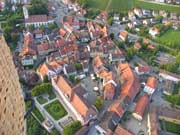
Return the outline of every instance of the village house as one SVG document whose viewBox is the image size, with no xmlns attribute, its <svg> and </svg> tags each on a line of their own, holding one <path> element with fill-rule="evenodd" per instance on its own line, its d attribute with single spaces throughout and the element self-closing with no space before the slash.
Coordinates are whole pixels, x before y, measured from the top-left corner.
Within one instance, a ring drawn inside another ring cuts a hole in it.
<svg viewBox="0 0 180 135">
<path fill-rule="evenodd" d="M 126 41 L 128 38 L 128 33 L 126 31 L 122 31 L 122 33 L 121 31 L 119 36 L 121 40 L 122 39 L 124 41 Z"/>
<path fill-rule="evenodd" d="M 47 25 L 50 24 L 54 23 L 54 19 L 46 15 L 30 15 L 32 16 L 28 16 L 28 18 L 25 18 L 25 26 L 27 27 L 32 25 L 37 28 L 43 25 L 45 26 L 49 26 Z"/>
<path fill-rule="evenodd" d="M 168 95 L 172 95 L 173 94 L 175 82 L 174 82 L 170 80 L 164 80 L 163 82 L 164 86 L 163 90 L 163 94 Z"/>
<path fill-rule="evenodd" d="M 56 61 L 52 61 L 48 63 L 43 63 L 42 66 L 41 64 L 37 70 L 38 75 L 40 76 L 41 80 L 44 80 L 45 75 L 46 76 L 50 79 L 53 77 L 57 76 L 61 71 L 62 73 L 63 68 L 63 64 L 59 63 Z"/>
<path fill-rule="evenodd" d="M 35 29 L 33 32 L 34 37 L 37 39 L 39 39 L 43 37 L 43 30 L 39 29 Z"/>
<path fill-rule="evenodd" d="M 64 65 L 63 70 L 64 74 L 69 78 L 71 76 L 76 76 L 77 74 L 77 72 L 73 64 L 67 64 L 69 65 Z"/>
<path fill-rule="evenodd" d="M 140 66 L 135 67 L 135 72 L 139 75 L 149 74 L 150 72 L 150 67 L 148 66 L 144 66 L 140 65 Z"/>
<path fill-rule="evenodd" d="M 22 66 L 30 66 L 34 65 L 34 60 L 32 56 L 31 55 L 27 55 L 22 57 L 21 62 Z"/>
<path fill-rule="evenodd" d="M 114 135 L 133 135 L 130 131 L 126 130 L 123 126 L 122 128 L 122 125 L 118 124 L 118 125 L 115 130 L 114 133 Z"/>
<path fill-rule="evenodd" d="M 180 80 L 180 76 L 176 74 L 163 70 L 160 70 L 159 77 L 164 79 L 174 81 L 176 83 L 178 83 Z"/>
<path fill-rule="evenodd" d="M 87 95 L 87 93 L 85 89 L 79 84 L 73 87 L 71 87 L 65 79 L 61 76 L 58 76 L 52 79 L 52 84 L 54 88 L 65 103 L 67 106 L 81 123 L 83 125 L 87 124 L 90 120 L 96 119 L 97 115 L 97 113 L 95 109 L 87 103 L 86 99 Z"/>
<path fill-rule="evenodd" d="M 109 56 L 109 61 L 111 64 L 120 62 L 124 62 L 125 60 L 125 56 L 121 53 L 110 53 Z"/>
<path fill-rule="evenodd" d="M 96 73 L 102 69 L 106 69 L 104 66 L 105 63 L 104 62 L 103 58 L 99 57 L 101 56 L 96 56 L 93 61 L 93 66 L 95 74 Z"/>
<path fill-rule="evenodd" d="M 144 88 L 144 92 L 145 92 L 150 95 L 151 95 L 155 92 L 157 85 L 157 81 L 155 77 L 149 77 L 146 84 Z"/>
<path fill-rule="evenodd" d="M 143 13 L 141 8 L 134 8 L 134 11 L 135 15 L 139 17 L 140 19 L 143 15 Z"/>
<path fill-rule="evenodd" d="M 137 120 L 142 121 L 143 119 L 144 114 L 146 109 L 148 106 L 150 99 L 151 98 L 147 95 L 144 95 L 140 97 L 136 104 L 136 106 L 133 112 L 133 115 Z"/>
<path fill-rule="evenodd" d="M 98 125 L 95 126 L 96 131 L 100 134 L 103 135 L 113 135 L 113 132 L 117 125 L 118 125 L 119 119 L 116 113 L 111 113 L 113 112 L 106 111 L 104 115 L 103 116 L 103 117 Z"/>
<path fill-rule="evenodd" d="M 149 29 L 149 33 L 154 39 L 160 32 L 160 30 L 158 28 L 154 27 L 153 27 Z"/>
<path fill-rule="evenodd" d="M 140 84 L 138 79 L 128 63 L 122 63 L 124 64 L 119 64 L 117 70 L 117 72 L 120 76 L 120 81 L 122 85 L 121 88 L 121 95 L 125 95 L 126 97 L 126 103 L 128 103 L 128 104 L 132 102 L 137 94 L 140 90 Z"/>
<path fill-rule="evenodd" d="M 49 48 L 49 44 L 47 43 L 44 43 L 37 45 L 37 49 L 38 55 L 44 56 L 48 54 L 50 52 Z"/>
<path fill-rule="evenodd" d="M 65 29 L 70 33 L 74 30 L 79 30 L 80 28 L 80 23 L 79 19 L 78 19 L 74 16 L 66 16 L 63 18 L 63 22 L 62 22 L 64 26 Z"/>
<path fill-rule="evenodd" d="M 139 50 L 142 48 L 142 44 L 141 46 L 140 42 L 135 42 L 134 47 L 134 49 Z"/>
</svg>

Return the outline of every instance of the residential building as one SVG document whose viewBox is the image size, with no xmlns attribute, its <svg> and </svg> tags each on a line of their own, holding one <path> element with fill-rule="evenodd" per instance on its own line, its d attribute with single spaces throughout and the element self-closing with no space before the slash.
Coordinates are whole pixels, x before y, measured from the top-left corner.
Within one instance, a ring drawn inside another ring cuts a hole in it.
<svg viewBox="0 0 180 135">
<path fill-rule="evenodd" d="M 86 96 L 87 98 L 87 93 L 85 89 L 79 84 L 73 87 L 71 87 L 67 81 L 61 76 L 57 76 L 52 79 L 52 84 L 54 88 L 70 110 L 73 112 L 76 117 L 82 124 L 82 125 L 86 124 L 91 120 L 96 119 L 97 115 L 97 113 L 95 109 L 87 103 Z"/>
<path fill-rule="evenodd" d="M 119 37 L 124 41 L 126 41 L 128 38 L 128 33 L 126 31 L 122 31 L 122 33 L 121 31 Z"/>
<path fill-rule="evenodd" d="M 69 78 L 71 76 L 76 76 L 77 74 L 77 72 L 74 65 L 72 64 L 68 64 L 70 65 L 64 65 L 63 71 L 65 75 Z"/>
<path fill-rule="evenodd" d="M 135 67 L 135 72 L 139 75 L 149 74 L 150 72 L 150 67 L 148 66 L 139 66 Z"/>
<path fill-rule="evenodd" d="M 129 103 L 133 101 L 135 97 L 138 93 L 140 90 L 140 86 L 139 79 L 138 79 L 128 63 L 122 63 L 124 64 L 119 64 L 117 70 L 117 72 L 120 76 L 120 81 L 122 85 L 121 87 L 120 94 L 125 96 L 126 98 L 126 102 Z"/>
<path fill-rule="evenodd" d="M 114 133 L 114 135 L 133 135 L 133 134 L 124 128 L 123 129 L 122 125 L 118 124 L 118 125 L 115 130 Z"/>
<path fill-rule="evenodd" d="M 19 82 L 19 78 L 16 70 L 14 65 L 10 50 L 8 47 L 6 42 L 3 36 L 1 34 L 0 39 L 0 97 L 0 124 L 0 134 L 3 135 L 25 135 L 25 120 L 24 122 L 25 108 L 24 99 L 22 94 L 22 90 Z"/>
<path fill-rule="evenodd" d="M 149 29 L 149 33 L 154 39 L 160 32 L 160 30 L 158 28 L 154 27 L 153 27 Z"/>
<path fill-rule="evenodd" d="M 30 15 L 32 16 L 28 16 L 28 18 L 25 18 L 25 26 L 27 27 L 32 25 L 37 28 L 43 25 L 45 26 L 49 26 L 47 25 L 50 24 L 54 23 L 54 19 L 46 15 Z"/>
<path fill-rule="evenodd" d="M 137 101 L 135 109 L 133 112 L 133 115 L 137 120 L 142 121 L 143 119 L 143 117 L 147 107 L 148 107 L 149 101 L 150 99 L 148 95 L 143 95 L 143 97 L 142 95 L 138 101 Z"/>
<path fill-rule="evenodd" d="M 174 81 L 176 83 L 178 83 L 180 80 L 180 76 L 176 74 L 163 70 L 161 70 L 159 74 L 160 77 L 164 79 Z"/>
<path fill-rule="evenodd" d="M 59 63 L 56 61 L 52 61 L 48 63 L 45 63 L 39 66 L 38 70 L 37 68 L 37 73 L 38 73 L 41 79 L 42 81 L 46 75 L 47 75 L 47 76 L 50 80 L 51 78 L 56 76 L 61 72 L 63 71 L 63 64 Z"/>
<path fill-rule="evenodd" d="M 146 92 L 146 93 L 151 95 L 155 92 L 157 85 L 157 81 L 155 77 L 149 77 L 146 84 L 144 88 L 144 92 Z"/>
</svg>

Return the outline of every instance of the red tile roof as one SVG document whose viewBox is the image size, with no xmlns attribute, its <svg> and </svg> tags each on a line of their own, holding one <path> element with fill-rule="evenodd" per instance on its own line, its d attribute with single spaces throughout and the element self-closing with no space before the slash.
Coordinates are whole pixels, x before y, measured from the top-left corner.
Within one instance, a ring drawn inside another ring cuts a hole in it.
<svg viewBox="0 0 180 135">
<path fill-rule="evenodd" d="M 119 124 L 116 128 L 114 132 L 114 135 L 134 135 L 125 129 Z"/>
<path fill-rule="evenodd" d="M 126 31 L 122 31 L 121 33 L 120 31 L 120 35 L 125 38 L 127 38 L 128 34 Z"/>
<path fill-rule="evenodd" d="M 142 46 L 141 45 L 139 42 L 137 42 L 134 44 L 134 48 L 139 50 L 139 48 L 140 50 Z"/>
<path fill-rule="evenodd" d="M 110 100 L 112 100 L 115 94 L 115 86 L 111 83 L 109 83 L 105 85 L 104 92 L 104 98 Z"/>
<path fill-rule="evenodd" d="M 46 15 L 31 15 L 31 17 L 30 15 L 28 19 L 25 19 L 25 22 L 28 23 L 41 22 L 47 22 L 48 20 L 48 16 Z"/>
<path fill-rule="evenodd" d="M 21 53 L 23 54 L 21 55 L 36 55 L 36 51 L 28 47 L 24 47 L 26 48 L 23 48 Z"/>
<path fill-rule="evenodd" d="M 39 29 L 37 29 L 32 32 L 35 34 L 43 34 L 43 30 Z"/>
<path fill-rule="evenodd" d="M 98 68 L 104 64 L 103 60 L 100 56 L 96 56 L 94 59 L 94 64 L 95 68 Z"/>
<path fill-rule="evenodd" d="M 67 42 L 63 39 L 59 39 L 55 41 L 54 47 L 57 48 L 63 47 L 66 43 Z"/>
<path fill-rule="evenodd" d="M 28 32 L 24 37 L 24 42 L 23 47 L 27 47 L 28 46 L 33 42 L 33 38 L 32 34 Z"/>
<path fill-rule="evenodd" d="M 46 65 L 45 63 L 41 65 L 38 69 L 38 71 L 43 78 L 46 74 L 47 75 L 49 69 L 48 68 L 47 63 Z"/>
<path fill-rule="evenodd" d="M 155 77 L 149 77 L 146 84 L 148 86 L 151 88 L 155 89 L 157 85 L 157 81 Z"/>
<path fill-rule="evenodd" d="M 42 43 L 44 44 L 37 45 L 37 50 L 40 51 L 45 51 L 49 49 L 49 47 L 48 43 Z"/>
<path fill-rule="evenodd" d="M 114 101 L 114 103 L 109 107 L 109 111 L 116 113 L 119 117 L 122 117 L 125 111 L 122 105 L 120 100 L 118 100 Z"/>
<path fill-rule="evenodd" d="M 60 90 L 69 98 L 69 101 L 78 113 L 80 113 L 83 118 L 85 121 L 89 119 L 95 115 L 96 115 L 96 111 L 88 105 L 84 99 L 83 100 L 82 95 L 78 95 L 77 91 L 75 90 L 80 88 L 80 85 L 78 85 L 72 88 L 71 87 L 67 82 L 62 76 L 57 76 L 59 77 L 54 78 L 55 81 Z"/>
<path fill-rule="evenodd" d="M 150 67 L 148 66 L 138 66 L 138 71 L 141 72 L 150 72 Z"/>
<path fill-rule="evenodd" d="M 133 100 L 137 94 L 140 90 L 140 84 L 138 79 L 135 75 L 131 68 L 130 67 L 128 63 L 123 63 L 125 64 L 119 64 L 118 69 L 120 73 L 121 80 L 125 81 L 124 82 L 122 85 L 121 92 L 122 95 L 125 95 L 129 97 L 131 101 L 132 100 Z"/>
<path fill-rule="evenodd" d="M 149 103 L 149 96 L 148 95 L 145 95 L 141 96 L 136 105 L 134 112 L 135 113 L 141 116 L 142 117 L 143 117 L 145 110 Z"/>
<path fill-rule="evenodd" d="M 62 28 L 59 30 L 59 34 L 63 37 L 65 36 L 67 32 L 66 31 L 66 30 Z"/>
</svg>

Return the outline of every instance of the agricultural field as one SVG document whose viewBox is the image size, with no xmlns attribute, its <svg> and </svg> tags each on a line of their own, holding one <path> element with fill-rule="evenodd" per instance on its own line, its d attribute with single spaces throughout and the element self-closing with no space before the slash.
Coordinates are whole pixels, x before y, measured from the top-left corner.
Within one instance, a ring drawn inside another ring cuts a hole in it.
<svg viewBox="0 0 180 135">
<path fill-rule="evenodd" d="M 180 13 L 180 9 L 179 7 L 175 7 L 166 5 L 163 5 L 151 3 L 145 2 L 138 0 L 88 0 L 88 8 L 92 8 L 102 10 L 112 11 L 124 13 L 127 12 L 134 7 L 140 7 L 146 9 L 152 9 L 157 10 L 157 9 L 161 10 L 165 10 L 171 12 L 175 12 Z"/>
<path fill-rule="evenodd" d="M 155 41 L 165 45 L 170 46 L 168 47 L 178 48 L 180 44 L 180 31 L 179 31 L 170 30 L 166 32 L 161 36 L 156 38 Z"/>
<path fill-rule="evenodd" d="M 149 9 L 158 10 L 156 9 L 161 10 L 165 10 L 169 12 L 175 12 L 180 13 L 180 7 L 176 7 L 167 5 L 163 5 L 151 3 L 145 2 L 139 0 L 135 0 L 135 5 L 136 7 L 140 7 L 145 9 Z"/>
<path fill-rule="evenodd" d="M 128 12 L 128 10 L 132 8 L 134 3 L 134 0 L 88 0 L 88 6 L 89 8 L 93 8 L 97 9 L 110 11 L 123 12 Z"/>
</svg>

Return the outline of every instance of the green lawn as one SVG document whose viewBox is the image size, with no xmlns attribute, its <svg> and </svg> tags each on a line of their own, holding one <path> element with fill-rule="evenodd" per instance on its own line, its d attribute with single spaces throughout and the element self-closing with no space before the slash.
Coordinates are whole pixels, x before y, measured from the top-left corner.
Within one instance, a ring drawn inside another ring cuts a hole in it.
<svg viewBox="0 0 180 135">
<path fill-rule="evenodd" d="M 63 117 L 67 115 L 67 113 L 63 106 L 62 105 L 58 100 L 55 101 L 45 106 L 45 108 L 49 113 L 55 120 L 58 120 Z"/>
<path fill-rule="evenodd" d="M 108 11 L 115 11 L 123 13 L 128 11 L 128 10 L 133 8 L 134 7 L 140 7 L 145 9 L 164 10 L 171 12 L 176 12 L 180 13 L 180 8 L 178 7 L 172 7 L 172 6 L 156 4 L 152 3 L 143 2 L 139 0 L 112 0 L 112 1 L 109 6 L 108 9 Z M 108 2 L 111 0 L 88 0 L 88 8 L 92 8 L 96 9 L 105 10 L 108 4 Z"/>
<path fill-rule="evenodd" d="M 112 0 L 111 4 L 110 2 L 108 9 L 107 7 L 109 0 L 88 0 L 88 7 L 91 8 L 102 10 L 105 10 L 107 8 L 108 11 L 113 11 L 122 12 L 126 12 L 133 7 L 134 1 L 135 0 Z"/>
<path fill-rule="evenodd" d="M 151 3 L 144 2 L 137 0 L 135 0 L 135 5 L 136 7 L 140 7 L 146 9 L 161 10 L 165 10 L 171 12 L 176 12 L 180 13 L 180 7 L 174 7 L 166 5 L 163 5 Z"/>
<path fill-rule="evenodd" d="M 96 9 L 105 10 L 106 7 L 109 0 L 88 0 L 88 7 Z"/>
<path fill-rule="evenodd" d="M 43 104 L 47 102 L 47 99 L 46 99 L 41 96 L 39 96 L 38 98 L 37 96 L 37 101 L 41 104 Z"/>
<path fill-rule="evenodd" d="M 179 31 L 170 30 L 166 32 L 161 36 L 156 38 L 155 40 L 160 43 L 164 44 L 170 47 L 174 47 L 172 48 L 177 47 L 179 48 L 180 42 L 180 31 Z"/>
<path fill-rule="evenodd" d="M 166 131 L 178 134 L 180 134 L 180 125 L 179 125 L 172 123 L 164 121 L 160 121 L 161 126 L 161 130 L 162 129 Z"/>
<path fill-rule="evenodd" d="M 45 120 L 43 116 L 39 110 L 35 107 L 32 113 L 42 122 Z"/>
<path fill-rule="evenodd" d="M 125 13 L 129 11 L 129 10 L 133 8 L 134 2 L 134 0 L 112 0 L 112 2 L 109 7 L 108 10 L 110 11 L 121 12 Z"/>
</svg>

